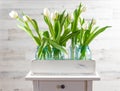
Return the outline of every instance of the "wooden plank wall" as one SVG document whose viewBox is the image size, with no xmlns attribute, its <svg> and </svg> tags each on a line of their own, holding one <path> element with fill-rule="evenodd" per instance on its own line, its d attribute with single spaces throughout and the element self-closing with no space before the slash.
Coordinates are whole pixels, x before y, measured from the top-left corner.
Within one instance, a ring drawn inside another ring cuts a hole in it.
<svg viewBox="0 0 120 91">
<path fill-rule="evenodd" d="M 107 25 L 111 25 L 112 27 L 113 28 L 109 29 L 99 36 L 92 42 L 90 46 L 92 51 L 93 57 L 97 62 L 97 69 L 99 72 L 101 76 L 101 81 L 95 82 L 94 83 L 94 91 L 120 91 L 120 38 L 120 5 L 119 0 L 0 0 L 0 91 L 32 91 L 32 83 L 24 79 L 25 76 L 29 70 L 31 59 L 33 59 L 36 48 L 33 41 L 28 36 L 25 32 L 21 30 L 16 26 L 17 22 L 9 17 L 8 14 L 11 10 L 15 10 L 19 12 L 23 11 L 30 16 L 36 19 L 39 21 L 39 25 L 42 29 L 46 29 L 46 26 L 43 20 L 41 13 L 42 13 L 44 8 L 47 7 L 52 11 L 56 10 L 61 11 L 66 8 L 68 12 L 69 12 L 73 11 L 80 2 L 82 2 L 87 5 L 87 11 L 82 15 L 87 18 L 85 19 L 89 19 L 93 18 L 97 19 L 97 24 L 101 26 Z"/>
</svg>

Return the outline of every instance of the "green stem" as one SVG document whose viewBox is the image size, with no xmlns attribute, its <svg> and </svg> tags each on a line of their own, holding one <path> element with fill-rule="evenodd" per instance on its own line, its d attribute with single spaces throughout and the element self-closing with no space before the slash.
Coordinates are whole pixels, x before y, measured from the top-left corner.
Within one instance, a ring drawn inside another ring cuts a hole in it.
<svg viewBox="0 0 120 91">
<path fill-rule="evenodd" d="M 76 37 L 72 38 L 72 44 L 71 55 L 71 59 L 74 60 L 75 58 L 74 53 L 75 55 L 75 38 Z"/>
<path fill-rule="evenodd" d="M 60 50 L 59 50 L 55 48 L 52 50 L 54 50 L 53 57 L 56 61 L 57 60 L 61 59 L 60 56 Z"/>
<path fill-rule="evenodd" d="M 86 60 L 86 46 L 82 46 L 81 49 L 80 61 L 81 60 Z"/>
</svg>

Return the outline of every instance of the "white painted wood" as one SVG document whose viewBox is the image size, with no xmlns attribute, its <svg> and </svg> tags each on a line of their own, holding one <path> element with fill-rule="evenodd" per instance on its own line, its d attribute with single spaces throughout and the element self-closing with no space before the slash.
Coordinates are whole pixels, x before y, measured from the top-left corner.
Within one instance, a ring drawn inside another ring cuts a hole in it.
<svg viewBox="0 0 120 91">
<path fill-rule="evenodd" d="M 34 80 L 33 83 L 33 91 L 40 91 L 39 88 L 39 81 L 38 80 Z"/>
<path fill-rule="evenodd" d="M 59 61 L 53 60 L 34 60 L 33 62 L 32 60 L 31 67 L 31 71 L 34 73 L 43 73 L 43 74 L 45 73 L 50 74 L 48 73 L 53 74 L 51 73 L 56 74 L 74 74 L 78 73 L 76 74 L 85 73 L 94 73 L 95 71 L 95 61 L 93 60 L 86 60 L 88 61 L 80 60 L 75 60 L 77 61 L 73 60 L 57 60 Z"/>
<path fill-rule="evenodd" d="M 86 81 L 87 83 L 87 91 L 93 91 L 93 81 L 92 80 L 90 81 Z"/>
<path fill-rule="evenodd" d="M 84 86 L 85 88 L 85 83 L 84 85 L 85 81 L 63 81 L 59 80 L 57 81 L 48 81 L 50 82 L 46 81 L 39 81 L 39 88 L 40 86 L 39 91 L 85 91 Z M 64 85 L 65 87 L 63 90 L 61 87 L 61 85 Z"/>
<path fill-rule="evenodd" d="M 93 74 L 78 74 L 80 73 L 76 74 L 49 74 L 51 73 L 46 74 L 48 73 L 44 74 L 43 73 L 39 74 L 41 73 L 35 74 L 31 72 L 30 72 L 26 75 L 25 79 L 28 80 L 50 80 L 48 81 L 53 80 L 100 80 L 100 77 L 97 72 Z"/>
<path fill-rule="evenodd" d="M 32 74 L 30 71 L 26 77 L 27 80 L 29 80 L 33 81 L 33 86 L 34 90 L 32 91 L 59 91 L 57 90 L 62 91 L 75 91 L 73 90 L 78 91 L 92 91 L 93 84 L 91 83 L 95 80 L 98 80 L 101 78 L 97 76 L 99 74 L 94 75 L 96 76 L 92 75 L 91 76 L 89 75 L 81 75 L 83 76 L 79 75 L 78 76 L 66 75 L 68 76 L 60 75 L 62 76 L 56 75 L 57 76 L 53 75 L 52 76 L 50 75 L 46 76 L 46 75 L 41 76 L 41 75 Z M 62 84 L 64 87 L 63 89 L 61 86 Z M 95 76 L 99 78 L 96 79 Z M 69 78 L 70 76 L 70 80 Z"/>
<path fill-rule="evenodd" d="M 84 80 L 83 82 L 83 80 L 79 81 L 68 81 L 60 80 L 50 81 L 44 80 L 46 81 L 40 80 L 33 80 L 33 88 L 34 86 L 33 91 L 59 91 L 57 90 L 61 91 L 65 90 L 63 91 L 75 91 L 73 90 L 78 91 L 92 91 L 92 86 L 93 88 L 92 84 L 92 81 L 88 81 Z M 64 85 L 65 87 L 63 90 L 61 87 L 61 85 Z"/>
</svg>

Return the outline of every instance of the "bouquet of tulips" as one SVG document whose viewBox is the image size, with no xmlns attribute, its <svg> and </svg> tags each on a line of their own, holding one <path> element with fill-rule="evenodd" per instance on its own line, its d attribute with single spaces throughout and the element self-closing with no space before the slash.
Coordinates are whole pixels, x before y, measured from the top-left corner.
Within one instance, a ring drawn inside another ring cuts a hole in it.
<svg viewBox="0 0 120 91">
<path fill-rule="evenodd" d="M 75 46 L 79 44 L 81 47 L 80 53 L 80 57 L 77 59 L 83 59 L 85 55 L 85 47 L 88 46 L 91 41 L 98 35 L 105 30 L 111 26 L 107 26 L 100 28 L 97 26 L 95 26 L 96 21 L 93 18 L 90 22 L 86 21 L 83 17 L 82 19 L 81 15 L 84 11 L 85 13 L 86 7 L 80 3 L 79 7 L 75 9 L 73 13 L 68 13 L 64 10 L 62 13 L 55 11 L 52 13 L 50 13 L 49 9 L 45 8 L 43 12 L 43 16 L 44 20 L 48 27 L 48 29 L 47 31 L 43 30 L 40 29 L 36 20 L 31 18 L 31 17 L 23 13 L 22 16 L 24 17 L 20 17 L 16 11 L 12 11 L 9 13 L 10 17 L 16 19 L 20 23 L 18 26 L 18 27 L 26 32 L 35 42 L 38 48 L 37 51 L 36 58 L 39 59 L 46 59 L 44 60 L 51 59 L 64 59 L 64 54 L 68 54 L 66 48 L 68 40 L 71 40 L 71 45 L 72 49 L 71 52 L 72 54 L 70 58 L 67 59 L 75 59 L 74 52 L 75 54 Z"/>
</svg>

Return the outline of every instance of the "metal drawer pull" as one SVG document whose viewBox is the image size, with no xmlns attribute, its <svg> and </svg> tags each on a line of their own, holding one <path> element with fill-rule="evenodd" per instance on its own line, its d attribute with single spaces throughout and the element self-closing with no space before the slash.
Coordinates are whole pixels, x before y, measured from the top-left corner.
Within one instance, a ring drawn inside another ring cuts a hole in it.
<svg viewBox="0 0 120 91">
<path fill-rule="evenodd" d="M 64 89 L 65 87 L 65 85 L 63 83 L 60 87 L 62 88 L 60 89 Z"/>
<path fill-rule="evenodd" d="M 57 85 L 57 88 L 60 89 L 65 89 L 65 85 L 63 84 L 59 85 Z"/>
</svg>

